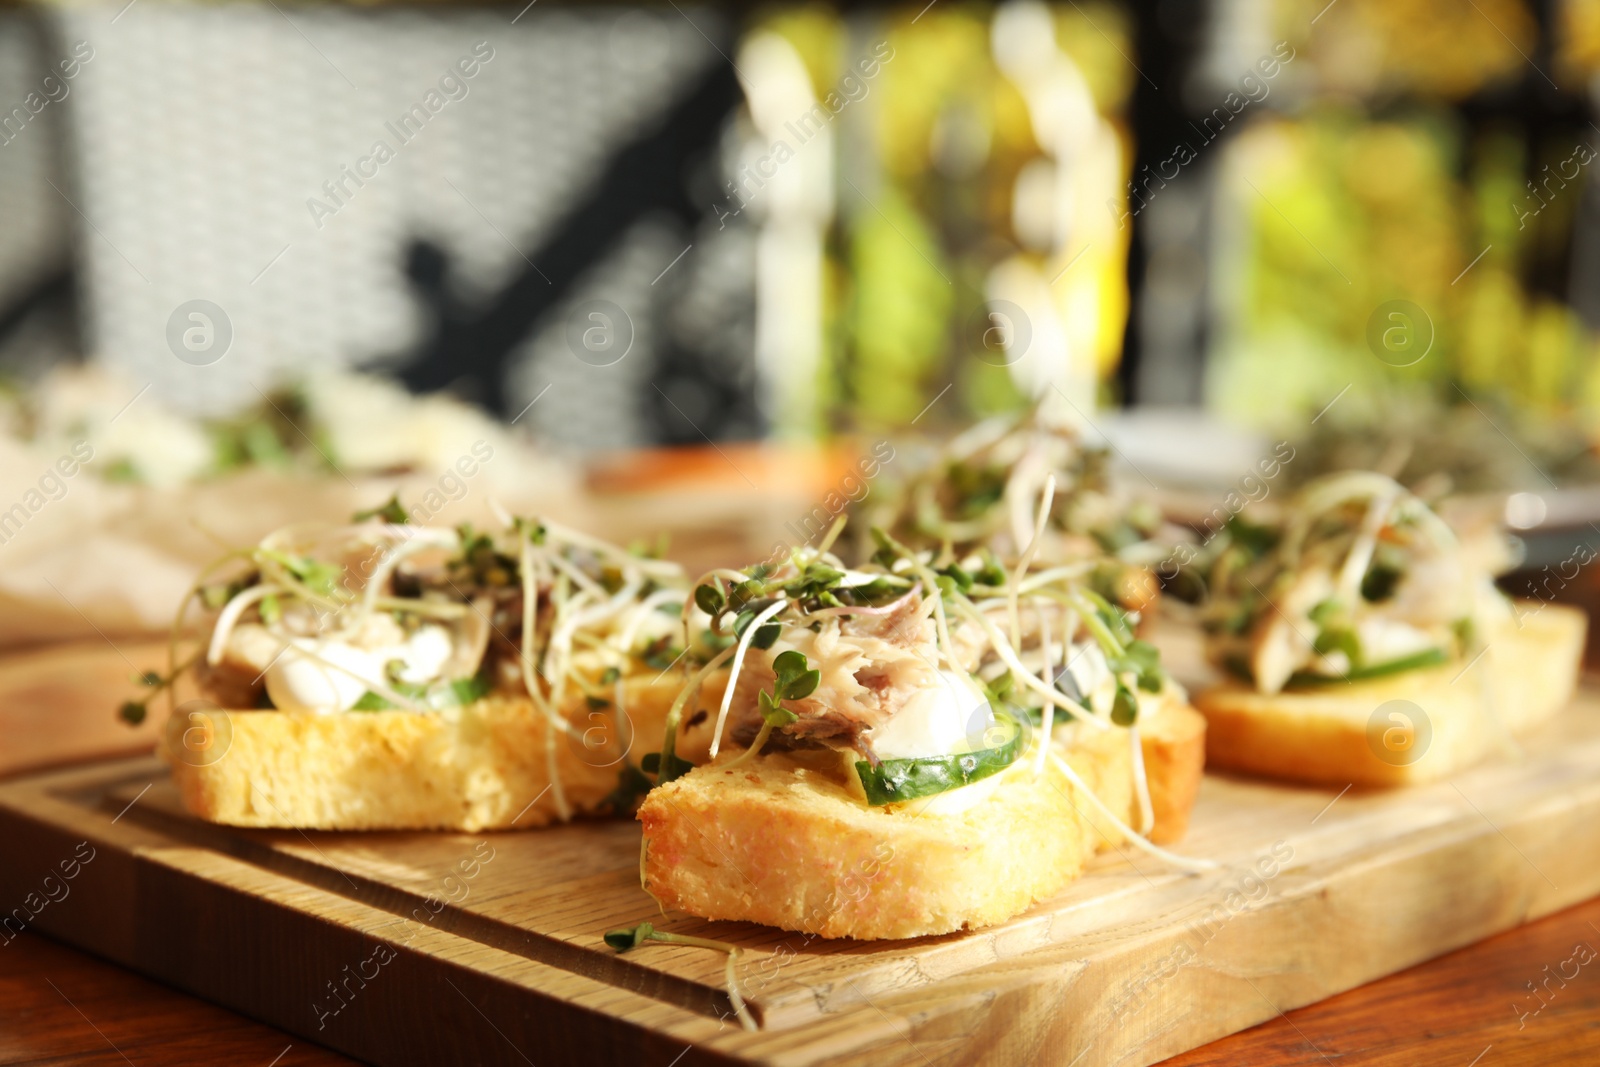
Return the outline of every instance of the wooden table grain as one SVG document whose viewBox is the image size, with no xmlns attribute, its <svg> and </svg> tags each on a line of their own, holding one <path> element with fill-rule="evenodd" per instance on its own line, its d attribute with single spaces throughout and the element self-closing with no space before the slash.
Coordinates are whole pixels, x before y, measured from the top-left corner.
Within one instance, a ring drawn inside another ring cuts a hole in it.
<svg viewBox="0 0 1600 1067">
<path fill-rule="evenodd" d="M 1600 956 L 1583 965 L 1573 962 L 1577 945 L 1600 952 L 1600 901 L 1591 901 L 1214 1043 L 1167 1061 L 1166 1067 L 1402 1067 L 1527 1067 L 1600 1062 Z M 273 1067 L 317 1067 L 354 1063 L 347 1058 L 32 934 L 24 934 L 0 950 L 0 1065 L 88 1064 L 178 1067 L 224 1063 Z"/>
<path fill-rule="evenodd" d="M 1600 1064 L 1600 955 L 1600 900 L 1587 902 L 1335 997 L 1283 1014 L 1261 1025 L 1166 1061 L 1166 1067 L 1517 1067 Z M 89 1064 L 178 1065 L 226 1063 L 274 1067 L 349 1064 L 357 1061 L 28 932 L 0 946 L 0 1065 Z M 61 733 L 60 722 L 22 714 L 23 702 L 9 701 L 0 710 L 0 735 L 43 750 Z M 46 762 L 62 762 L 65 755 L 51 748 Z M 71 755 L 80 758 L 102 752 L 85 748 Z"/>
<path fill-rule="evenodd" d="M 164 986 L 27 931 L 0 948 L 0 1065 L 68 1064 L 203 1067 L 222 1063 L 263 1067 L 332 1067 L 356 1061 Z"/>
</svg>

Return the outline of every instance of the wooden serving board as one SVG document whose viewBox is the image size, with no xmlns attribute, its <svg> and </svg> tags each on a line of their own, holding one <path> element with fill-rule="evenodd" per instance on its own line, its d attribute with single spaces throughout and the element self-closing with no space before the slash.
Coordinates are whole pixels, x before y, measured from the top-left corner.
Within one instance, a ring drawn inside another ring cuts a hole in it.
<svg viewBox="0 0 1600 1067">
<path fill-rule="evenodd" d="M 1176 873 L 1140 853 L 1104 854 L 1081 880 L 1024 916 L 986 931 L 903 942 L 830 942 L 758 927 L 660 915 L 637 883 L 638 828 L 630 823 L 585 823 L 546 831 L 491 834 L 339 834 L 232 830 L 203 824 L 184 814 L 156 760 L 122 760 L 0 783 L 0 904 L 42 931 L 308 1038 L 377 1064 L 855 1064 L 873 1067 L 1031 1063 L 1081 1066 L 1146 1065 L 1600 893 L 1600 696 L 1586 688 L 1573 708 L 1526 742 L 1525 751 L 1433 785 L 1386 793 L 1308 789 L 1208 776 L 1183 851 L 1219 861 L 1223 868 L 1201 876 Z M 642 922 L 741 944 L 740 984 L 763 1029 L 743 1032 L 731 1015 L 720 953 L 655 943 L 618 956 L 601 942 L 604 930 Z"/>
<path fill-rule="evenodd" d="M 165 713 L 151 714 L 141 726 L 131 727 L 116 716 L 122 701 L 147 697 L 150 693 L 134 680 L 143 671 L 167 671 L 166 639 L 120 638 L 115 642 L 97 637 L 86 641 L 73 641 L 7 652 L 0 656 L 0 708 L 8 709 L 0 736 L 0 776 L 87 759 L 150 752 L 156 743 Z"/>
</svg>

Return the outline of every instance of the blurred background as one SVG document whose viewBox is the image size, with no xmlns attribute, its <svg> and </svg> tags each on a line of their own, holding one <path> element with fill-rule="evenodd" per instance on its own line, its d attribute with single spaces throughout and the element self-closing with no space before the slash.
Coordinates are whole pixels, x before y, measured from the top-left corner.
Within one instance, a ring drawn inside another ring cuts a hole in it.
<svg viewBox="0 0 1600 1067">
<path fill-rule="evenodd" d="M 1347 386 L 1322 430 L 1422 420 L 1467 453 L 1475 403 L 1547 474 L 1576 474 L 1600 428 L 1600 206 L 1591 183 L 1600 4 L 1578 0 L 1311 0 L 712 5 L 539 3 L 505 6 L 115 1 L 5 7 L 0 18 L 0 350 L 16 435 L 43 429 L 39 384 L 80 363 L 150 392 L 138 404 L 211 424 L 233 420 L 333 369 L 383 373 L 415 393 L 450 391 L 566 453 L 955 426 L 1040 396 L 1083 412 L 1174 406 L 1273 433 L 1298 432 Z M 99 475 L 172 483 L 243 461 L 280 462 L 303 441 L 229 440 L 214 425 L 187 444 L 108 440 L 96 462 Z M 1407 314 L 1376 325 L 1416 350 L 1374 359 L 1374 312 L 1397 300 Z M 1460 455 L 1463 476 L 1492 482 L 1540 477 Z"/>
<path fill-rule="evenodd" d="M 1339 466 L 1377 466 L 1425 492 L 1496 494 L 1527 543 L 1523 582 L 1565 565 L 1600 527 L 1600 196 L 1592 177 L 1600 139 L 1600 0 L 1108 0 L 757 4 L 517 2 L 501 5 L 79 0 L 0 7 L 0 618 L 0 645 L 158 633 L 201 561 L 290 520 L 343 517 L 398 490 L 444 522 L 505 507 L 559 512 L 617 539 L 675 532 L 680 556 L 724 562 L 732 547 L 805 536 L 857 456 L 901 443 L 1037 404 L 1110 442 L 1125 476 L 1206 509 L 1279 440 L 1293 443 L 1283 486 Z"/>
<path fill-rule="evenodd" d="M 787 476 L 761 458 L 914 432 L 936 435 L 1036 403 L 1106 439 L 1143 481 L 1225 486 L 1277 437 L 1297 443 L 1291 483 L 1334 466 L 1375 466 L 1432 489 L 1522 494 L 1508 515 L 1520 529 L 1600 517 L 1589 493 L 1600 427 L 1600 197 L 1589 177 L 1599 142 L 1600 0 L 1177 0 L 603 5 L 542 0 L 505 6 L 113 0 L 0 7 L 0 420 L 22 499 L 35 462 L 88 442 L 91 481 L 174 491 L 255 470 L 326 482 L 447 469 L 472 435 L 497 434 L 524 451 L 523 483 L 628 493 L 687 476 L 756 488 Z M 715 458 L 662 465 L 645 448 L 684 445 Z M 829 484 L 827 460 L 797 479 L 813 494 Z"/>
</svg>

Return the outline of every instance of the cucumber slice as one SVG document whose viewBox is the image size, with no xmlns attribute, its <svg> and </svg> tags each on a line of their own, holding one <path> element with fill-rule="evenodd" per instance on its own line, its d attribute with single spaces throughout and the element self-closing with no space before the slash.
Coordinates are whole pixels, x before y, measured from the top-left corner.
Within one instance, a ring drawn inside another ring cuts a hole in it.
<svg viewBox="0 0 1600 1067">
<path fill-rule="evenodd" d="M 867 761 L 858 761 L 855 766 L 871 806 L 880 806 L 934 795 L 967 785 L 1000 772 L 1016 761 L 1023 752 L 1025 735 L 1018 721 L 1009 714 L 1000 712 L 995 715 L 996 728 L 1003 732 L 1003 740 L 991 747 L 946 756 L 884 760 L 875 766 Z"/>
<path fill-rule="evenodd" d="M 1304 671 L 1296 672 L 1289 680 L 1287 688 L 1312 687 L 1368 680 L 1446 663 L 1451 658 L 1443 649 L 1429 648 L 1395 659 L 1355 668 L 1343 676 L 1327 676 Z"/>
<path fill-rule="evenodd" d="M 444 685 L 423 686 L 400 683 L 395 686 L 395 691 L 435 710 L 470 704 L 488 695 L 490 687 L 486 680 L 475 676 L 470 678 L 454 680 Z M 396 705 L 380 695 L 368 690 L 352 707 L 352 711 L 374 711 L 395 709 Z"/>
</svg>

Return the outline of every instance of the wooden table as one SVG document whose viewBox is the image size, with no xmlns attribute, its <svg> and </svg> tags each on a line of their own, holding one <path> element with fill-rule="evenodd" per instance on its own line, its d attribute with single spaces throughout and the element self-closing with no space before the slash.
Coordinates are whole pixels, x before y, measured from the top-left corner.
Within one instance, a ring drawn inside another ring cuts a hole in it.
<svg viewBox="0 0 1600 1067">
<path fill-rule="evenodd" d="M 1170 1060 L 1167 1067 L 1291 1067 L 1336 1064 L 1345 1067 L 1520 1067 L 1593 1063 L 1600 1059 L 1600 957 L 1583 968 L 1564 988 L 1552 979 L 1545 1008 L 1519 1023 L 1512 1004 L 1535 1005 L 1526 983 L 1543 979 L 1572 956 L 1574 945 L 1582 941 L 1600 951 L 1600 901 L 1592 901 Z M 26 933 L 0 951 L 0 1065 L 89 1064 L 178 1067 L 222 1063 L 276 1067 L 350 1064 L 354 1061 L 34 935 Z"/>
<path fill-rule="evenodd" d="M 1510 1067 L 1600 1063 L 1600 957 L 1586 965 L 1564 985 L 1552 976 L 1581 942 L 1600 953 L 1600 899 L 1548 917 L 1169 1060 L 1168 1067 L 1333 1067 Z M 33 1064 L 175 1065 L 224 1063 L 280 1067 L 353 1063 L 350 1059 L 28 932 L 0 949 L 0 1065 Z M 35 736 L 44 728 L 59 736 L 60 722 L 47 725 L 35 717 L 7 716 L 0 706 L 0 735 L 45 751 L 51 738 Z M 1542 1010 L 1530 987 L 1549 981 Z M 35 756 L 22 762 L 60 762 Z M 946 1067 L 932 1058 L 929 1067 Z"/>
</svg>

